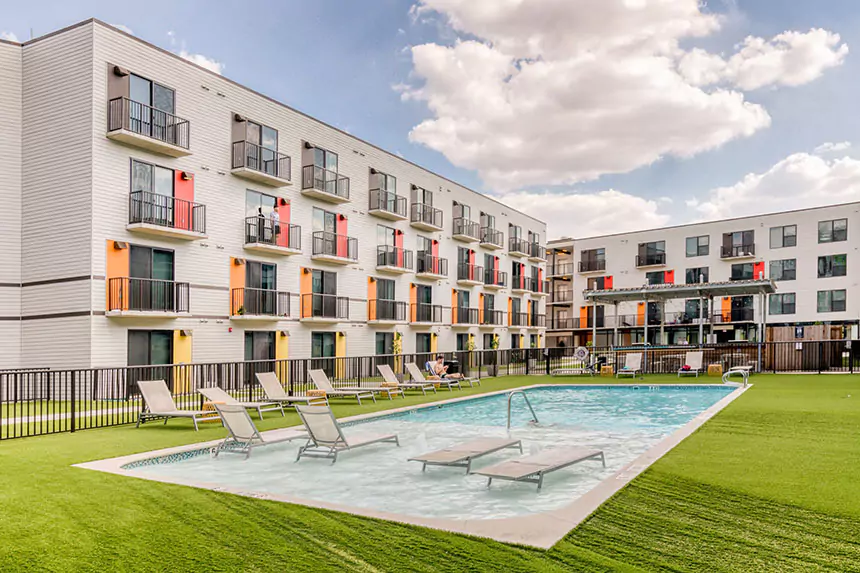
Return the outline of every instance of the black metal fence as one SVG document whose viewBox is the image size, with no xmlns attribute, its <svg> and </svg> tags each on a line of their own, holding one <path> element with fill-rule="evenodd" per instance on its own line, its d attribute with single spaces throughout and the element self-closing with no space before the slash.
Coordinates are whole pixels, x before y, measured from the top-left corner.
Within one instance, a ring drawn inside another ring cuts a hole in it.
<svg viewBox="0 0 860 573">
<path fill-rule="evenodd" d="M 117 277 L 108 279 L 108 312 L 148 312 L 185 313 L 189 312 L 189 292 L 190 288 L 188 283 L 165 280 L 127 277 Z"/>
<path fill-rule="evenodd" d="M 165 111 L 156 108 L 124 97 L 110 99 L 108 106 L 108 131 L 112 132 L 120 130 L 124 130 L 186 149 L 189 149 L 189 137 L 190 125 L 188 121 Z"/>
<path fill-rule="evenodd" d="M 132 191 L 129 196 L 129 224 L 145 224 L 197 233 L 206 233 L 205 205 L 175 197 L 142 191 Z"/>
<path fill-rule="evenodd" d="M 232 158 L 232 169 L 244 168 L 260 172 L 279 179 L 291 180 L 291 160 L 290 156 L 248 141 L 238 141 L 233 143 Z"/>
</svg>

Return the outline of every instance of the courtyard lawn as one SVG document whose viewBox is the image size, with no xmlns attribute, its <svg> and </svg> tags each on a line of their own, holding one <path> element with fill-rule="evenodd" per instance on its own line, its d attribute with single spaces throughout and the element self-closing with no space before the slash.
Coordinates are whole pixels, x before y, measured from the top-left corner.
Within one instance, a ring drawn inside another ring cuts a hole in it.
<svg viewBox="0 0 860 573">
<path fill-rule="evenodd" d="M 75 463 L 222 437 L 222 428 L 209 424 L 196 434 L 185 421 L 115 428 L 0 442 L 0 571 L 172 570 L 193 571 L 604 571 L 698 570 L 703 571 L 860 571 L 860 478 L 860 376 L 814 375 L 754 376 L 754 387 L 632 483 L 548 552 L 349 515 L 112 475 L 69 467 Z M 513 377 L 487 381 L 478 389 L 362 405 L 336 406 L 336 415 L 341 416 L 543 382 L 608 382 L 604 379 L 559 379 Z M 261 429 L 294 424 L 297 418 L 268 413 Z M 678 382 L 674 376 L 647 377 L 646 383 Z"/>
</svg>

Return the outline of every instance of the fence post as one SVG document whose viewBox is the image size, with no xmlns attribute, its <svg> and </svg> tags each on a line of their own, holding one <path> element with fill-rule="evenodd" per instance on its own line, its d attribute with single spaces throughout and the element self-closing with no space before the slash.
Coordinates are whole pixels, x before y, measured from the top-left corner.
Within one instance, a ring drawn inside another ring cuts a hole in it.
<svg viewBox="0 0 860 573">
<path fill-rule="evenodd" d="M 550 350 L 547 346 L 544 350 L 545 362 L 545 373 L 548 377 L 550 374 L 550 358 L 551 360 Z"/>
<path fill-rule="evenodd" d="M 819 340 L 818 345 L 818 373 L 820 374 L 822 373 L 823 351 L 823 342 Z"/>
<path fill-rule="evenodd" d="M 72 371 L 71 386 L 71 404 L 70 411 L 71 415 L 70 430 L 73 434 L 76 430 L 76 400 L 77 370 Z"/>
</svg>

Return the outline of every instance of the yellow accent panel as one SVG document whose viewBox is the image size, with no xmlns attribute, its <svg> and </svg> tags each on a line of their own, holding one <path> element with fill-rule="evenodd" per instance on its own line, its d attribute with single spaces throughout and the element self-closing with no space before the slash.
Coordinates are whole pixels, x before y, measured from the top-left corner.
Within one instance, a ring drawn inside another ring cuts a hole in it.
<svg viewBox="0 0 860 573">
<path fill-rule="evenodd" d="M 245 288 L 245 275 L 246 269 L 244 263 L 236 265 L 237 259 L 233 257 L 230 257 L 230 295 L 230 312 L 232 316 L 238 314 L 239 308 L 233 308 L 234 295 L 233 294 L 233 289 Z M 240 302 L 241 302 L 241 299 L 235 299 Z"/>
<path fill-rule="evenodd" d="M 107 240 L 106 243 L 106 305 L 105 309 L 109 309 L 110 287 L 110 279 L 130 276 L 130 247 L 125 249 L 114 249 L 114 240 Z M 128 310 L 128 289 L 127 285 L 123 285 L 121 294 L 122 310 Z"/>
<path fill-rule="evenodd" d="M 438 335 L 435 333 L 431 333 L 431 353 L 435 354 L 438 350 Z"/>
<path fill-rule="evenodd" d="M 289 337 L 284 335 L 280 332 L 276 332 L 275 349 L 276 369 L 276 373 L 282 384 L 287 384 L 289 380 L 288 375 L 289 370 L 287 360 L 289 357 Z"/>
<path fill-rule="evenodd" d="M 525 348 L 525 337 L 524 335 L 520 335 L 519 338 L 519 348 L 521 349 Z"/>
<path fill-rule="evenodd" d="M 192 336 L 182 336 L 181 330 L 173 330 L 173 364 L 190 364 L 192 361 L 192 352 L 193 340 Z M 191 391 L 191 374 L 190 367 L 174 368 L 174 379 L 173 383 L 174 393 L 183 393 Z"/>
<path fill-rule="evenodd" d="M 346 334 L 342 332 L 336 332 L 336 357 L 346 357 Z M 336 366 L 335 370 L 337 378 L 343 378 L 345 370 L 345 360 L 336 360 Z"/>
<path fill-rule="evenodd" d="M 538 337 L 538 346 L 539 348 L 543 348 L 543 336 L 539 334 Z"/>
<path fill-rule="evenodd" d="M 368 304 L 368 320 L 375 320 L 377 313 L 377 303 L 376 299 L 377 285 L 375 279 L 371 277 L 368 277 L 368 292 L 367 296 Z"/>
</svg>

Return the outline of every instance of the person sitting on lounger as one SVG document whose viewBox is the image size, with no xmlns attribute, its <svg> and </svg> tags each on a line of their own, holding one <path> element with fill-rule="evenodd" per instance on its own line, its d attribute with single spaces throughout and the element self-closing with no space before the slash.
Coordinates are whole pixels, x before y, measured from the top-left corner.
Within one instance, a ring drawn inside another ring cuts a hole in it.
<svg viewBox="0 0 860 573">
<path fill-rule="evenodd" d="M 435 375 L 442 379 L 459 379 L 463 378 L 462 374 L 458 373 L 453 373 L 449 374 L 448 371 L 449 366 L 444 364 L 444 358 L 441 354 L 436 357 L 436 361 L 433 365 L 433 371 Z"/>
</svg>

